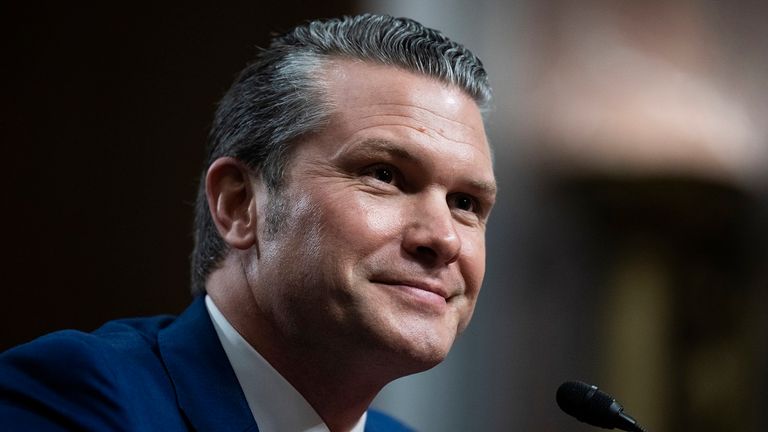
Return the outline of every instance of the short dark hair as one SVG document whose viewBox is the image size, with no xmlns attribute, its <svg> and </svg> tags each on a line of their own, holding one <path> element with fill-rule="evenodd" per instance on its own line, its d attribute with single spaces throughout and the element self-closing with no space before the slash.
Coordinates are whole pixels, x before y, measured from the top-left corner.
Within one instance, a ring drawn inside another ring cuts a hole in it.
<svg viewBox="0 0 768 432">
<path fill-rule="evenodd" d="M 209 211 L 205 191 L 205 178 L 209 166 L 219 157 L 232 156 L 260 174 L 271 194 L 278 192 L 289 157 L 290 144 L 298 138 L 318 129 L 327 121 L 333 109 L 326 98 L 324 85 L 320 77 L 326 64 L 333 59 L 348 58 L 397 67 L 434 78 L 462 89 L 474 99 L 481 111 L 487 111 L 491 100 L 491 90 L 481 61 L 467 49 L 446 37 L 439 31 L 425 27 L 414 20 L 380 15 L 365 14 L 357 16 L 311 21 L 273 39 L 269 47 L 259 53 L 255 61 L 244 69 L 219 104 L 209 137 L 209 146 L 198 192 L 195 213 L 195 244 L 191 260 L 192 293 L 203 293 L 208 275 L 217 267 L 228 252 L 228 247 L 218 233 Z"/>
</svg>

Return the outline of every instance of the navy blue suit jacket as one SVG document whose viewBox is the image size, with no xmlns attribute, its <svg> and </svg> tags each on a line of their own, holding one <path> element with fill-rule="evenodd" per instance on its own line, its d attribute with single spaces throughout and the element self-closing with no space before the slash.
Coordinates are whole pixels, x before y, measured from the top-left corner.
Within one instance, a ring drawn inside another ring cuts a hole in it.
<svg viewBox="0 0 768 432">
<path fill-rule="evenodd" d="M 82 431 L 259 431 L 240 386 L 212 325 L 201 296 L 179 317 L 166 316 L 112 321 L 90 334 L 71 330 L 56 332 L 0 354 L 0 430 L 41 431 L 77 430 Z M 409 431 L 406 427 L 384 414 L 369 409 L 366 432 Z"/>
</svg>

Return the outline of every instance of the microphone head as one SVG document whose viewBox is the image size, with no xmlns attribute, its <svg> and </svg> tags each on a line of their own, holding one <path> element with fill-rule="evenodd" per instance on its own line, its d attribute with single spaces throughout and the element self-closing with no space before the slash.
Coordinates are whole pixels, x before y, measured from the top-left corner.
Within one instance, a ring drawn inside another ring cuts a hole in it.
<svg viewBox="0 0 768 432">
<path fill-rule="evenodd" d="M 562 384 L 558 389 L 556 395 L 556 401 L 560 408 L 566 413 L 583 422 L 596 426 L 606 428 L 614 428 L 616 425 L 616 416 L 622 411 L 622 407 L 611 397 L 607 394 L 599 390 L 596 386 L 577 381 L 569 381 Z"/>
</svg>

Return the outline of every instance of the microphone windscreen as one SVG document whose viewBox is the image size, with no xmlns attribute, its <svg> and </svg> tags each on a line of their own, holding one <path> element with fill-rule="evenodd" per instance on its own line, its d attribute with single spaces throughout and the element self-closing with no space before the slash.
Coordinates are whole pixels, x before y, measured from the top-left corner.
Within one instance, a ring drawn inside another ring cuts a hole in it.
<svg viewBox="0 0 768 432">
<path fill-rule="evenodd" d="M 577 381 L 569 381 L 562 384 L 558 389 L 556 395 L 556 401 L 560 408 L 565 412 L 581 421 L 595 426 L 612 428 L 614 425 L 614 418 L 615 412 L 610 408 L 614 401 L 610 396 L 603 392 L 599 391 L 596 386 Z"/>
</svg>

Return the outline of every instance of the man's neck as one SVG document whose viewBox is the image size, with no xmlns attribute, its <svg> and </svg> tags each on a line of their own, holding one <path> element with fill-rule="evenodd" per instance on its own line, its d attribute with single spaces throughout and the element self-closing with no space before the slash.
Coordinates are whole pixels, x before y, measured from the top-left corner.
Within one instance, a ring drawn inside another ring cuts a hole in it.
<svg viewBox="0 0 768 432">
<path fill-rule="evenodd" d="M 277 331 L 275 327 L 260 309 L 248 289 L 239 289 L 224 277 L 220 281 L 215 272 L 209 281 L 208 294 L 235 330 L 295 388 L 315 410 L 332 432 L 350 430 L 358 421 L 383 386 L 397 377 L 388 375 L 383 365 L 378 365 L 375 356 L 362 356 L 359 352 L 344 350 L 343 345 L 326 341 L 320 344 L 310 344 L 293 341 Z M 227 283 L 227 289 L 216 288 L 217 283 Z"/>
</svg>

